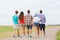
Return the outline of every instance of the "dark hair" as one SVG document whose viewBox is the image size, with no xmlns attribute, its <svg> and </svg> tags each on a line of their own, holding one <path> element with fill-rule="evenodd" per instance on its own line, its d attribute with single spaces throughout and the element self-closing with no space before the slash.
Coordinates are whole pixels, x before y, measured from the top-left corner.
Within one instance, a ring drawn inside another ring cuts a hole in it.
<svg viewBox="0 0 60 40">
<path fill-rule="evenodd" d="M 40 13 L 42 13 L 42 10 L 40 10 Z"/>
<path fill-rule="evenodd" d="M 15 13 L 18 14 L 18 10 L 16 10 Z"/>
<path fill-rule="evenodd" d="M 28 10 L 27 13 L 30 13 L 30 10 Z"/>
<path fill-rule="evenodd" d="M 24 12 L 20 12 L 19 16 L 19 20 L 22 20 L 24 16 Z"/>
</svg>

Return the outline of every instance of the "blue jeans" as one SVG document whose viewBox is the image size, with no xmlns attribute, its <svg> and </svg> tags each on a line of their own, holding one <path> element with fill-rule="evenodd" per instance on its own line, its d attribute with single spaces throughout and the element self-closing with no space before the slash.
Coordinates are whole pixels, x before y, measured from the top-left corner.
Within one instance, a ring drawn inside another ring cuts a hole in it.
<svg viewBox="0 0 60 40">
<path fill-rule="evenodd" d="M 34 26 L 39 26 L 39 23 L 34 23 Z"/>
</svg>

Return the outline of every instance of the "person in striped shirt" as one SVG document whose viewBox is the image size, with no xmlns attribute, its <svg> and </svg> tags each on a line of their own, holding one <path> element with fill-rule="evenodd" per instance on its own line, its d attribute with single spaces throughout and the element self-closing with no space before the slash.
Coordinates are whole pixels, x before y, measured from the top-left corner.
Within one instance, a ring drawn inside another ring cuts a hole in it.
<svg viewBox="0 0 60 40">
<path fill-rule="evenodd" d="M 32 37 L 31 33 L 32 35 L 32 22 L 33 18 L 31 14 L 30 15 L 30 10 L 27 11 L 27 13 L 29 14 L 25 15 L 25 24 L 27 27 L 27 33 L 29 37 Z"/>
</svg>

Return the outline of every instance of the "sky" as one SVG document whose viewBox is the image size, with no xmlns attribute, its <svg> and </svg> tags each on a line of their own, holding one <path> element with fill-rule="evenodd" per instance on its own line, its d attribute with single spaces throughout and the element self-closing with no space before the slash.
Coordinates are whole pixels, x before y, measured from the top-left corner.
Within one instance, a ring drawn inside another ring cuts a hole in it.
<svg viewBox="0 0 60 40">
<path fill-rule="evenodd" d="M 15 10 L 18 10 L 20 14 L 21 11 L 23 11 L 25 15 L 27 14 L 27 10 L 31 10 L 31 13 L 32 17 L 35 13 L 39 13 L 39 10 L 43 10 L 43 14 L 47 15 L 46 16 L 46 25 L 51 24 L 60 24 L 60 0 L 0 0 L 0 25 L 13 25 L 12 17 L 15 13 Z"/>
</svg>

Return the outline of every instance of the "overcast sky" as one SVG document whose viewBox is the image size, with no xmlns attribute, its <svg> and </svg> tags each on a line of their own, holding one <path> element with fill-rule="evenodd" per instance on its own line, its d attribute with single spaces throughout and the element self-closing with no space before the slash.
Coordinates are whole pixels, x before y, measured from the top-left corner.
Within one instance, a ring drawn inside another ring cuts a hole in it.
<svg viewBox="0 0 60 40">
<path fill-rule="evenodd" d="M 38 14 L 40 9 L 43 10 L 43 14 L 47 15 L 46 16 L 46 24 L 60 24 L 60 0 L 0 0 L 0 25 L 12 25 L 13 24 L 12 17 L 15 13 L 15 10 L 19 10 L 19 12 L 22 11 L 26 14 L 26 12 L 28 9 L 31 10 L 31 14 L 33 15 L 37 12 Z"/>
</svg>

